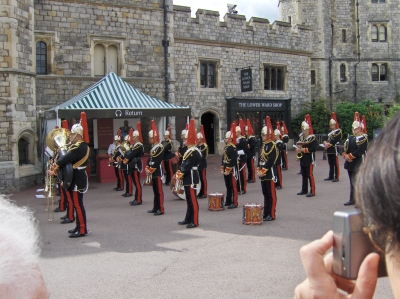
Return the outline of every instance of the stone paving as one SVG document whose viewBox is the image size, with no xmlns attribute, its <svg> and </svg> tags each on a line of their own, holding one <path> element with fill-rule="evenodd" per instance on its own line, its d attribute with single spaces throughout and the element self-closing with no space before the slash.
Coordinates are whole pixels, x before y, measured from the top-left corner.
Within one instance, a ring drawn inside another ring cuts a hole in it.
<svg viewBox="0 0 400 299">
<path fill-rule="evenodd" d="M 322 152 L 317 152 L 317 165 L 314 171 L 317 196 L 310 198 L 295 195 L 301 189 L 301 176 L 297 174 L 299 166 L 294 157 L 294 152 L 289 152 L 289 170 L 283 172 L 283 190 L 277 190 L 277 220 L 257 226 L 242 225 L 242 204 L 247 203 L 262 203 L 260 182 L 249 184 L 247 194 L 239 196 L 239 209 L 219 211 L 208 211 L 208 199 L 199 199 L 200 213 L 200 226 L 192 230 L 176 224 L 185 217 L 186 202 L 175 197 L 168 186 L 164 186 L 165 202 L 165 215 L 154 216 L 145 212 L 152 207 L 152 190 L 148 186 L 144 188 L 143 205 L 132 207 L 127 202 L 133 199 L 121 197 L 122 192 L 114 192 L 115 183 L 101 184 L 91 177 L 90 188 L 84 198 L 90 234 L 86 238 L 69 239 L 67 233 L 75 224 L 60 225 L 58 220 L 64 213 L 55 213 L 55 222 L 48 222 L 45 210 L 45 199 L 35 199 L 35 191 L 39 186 L 16 193 L 11 196 L 20 205 L 29 204 L 36 212 L 43 243 L 40 266 L 52 298 L 232 298 L 292 298 L 294 287 L 305 278 L 298 251 L 301 246 L 321 236 L 332 227 L 333 211 L 350 208 L 342 206 L 349 196 L 349 182 L 346 171 L 342 168 L 341 181 L 336 183 L 322 181 L 327 177 L 328 167 L 327 161 L 322 160 Z M 209 156 L 207 172 L 210 192 L 225 192 L 222 176 L 219 172 L 221 156 Z M 379 280 L 375 298 L 393 298 L 387 277 Z"/>
</svg>

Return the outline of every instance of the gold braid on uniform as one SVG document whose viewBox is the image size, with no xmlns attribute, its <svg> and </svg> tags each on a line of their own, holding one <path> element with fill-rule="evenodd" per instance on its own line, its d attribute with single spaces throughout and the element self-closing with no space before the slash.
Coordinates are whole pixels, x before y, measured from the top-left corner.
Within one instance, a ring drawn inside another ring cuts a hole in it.
<svg viewBox="0 0 400 299">
<path fill-rule="evenodd" d="M 328 134 L 328 137 L 332 138 L 331 139 L 335 138 L 340 135 L 342 134 L 342 130 L 340 129 L 336 129 L 332 131 Z"/>
<path fill-rule="evenodd" d="M 138 142 L 134 144 L 131 148 L 131 150 L 133 150 L 138 149 L 141 145 L 142 147 L 142 143 L 140 142 Z"/>
<path fill-rule="evenodd" d="M 226 153 L 227 148 L 230 146 L 233 146 L 231 147 L 236 148 L 236 146 L 232 144 L 229 144 L 225 146 L 224 151 L 224 161 L 227 161 L 224 163 L 229 163 L 231 159 L 229 159 Z"/>
<path fill-rule="evenodd" d="M 271 152 L 275 149 L 276 152 L 277 150 L 275 142 L 271 142 L 273 143 L 273 145 L 270 150 L 271 151 L 265 152 L 264 147 L 264 145 L 261 152 L 260 157 L 261 158 L 263 162 L 267 162 L 268 161 L 268 157 Z M 276 157 L 274 163 L 274 165 L 276 161 L 278 157 Z"/>
<path fill-rule="evenodd" d="M 162 152 L 163 154 L 163 146 L 160 144 L 158 144 L 154 146 L 150 153 L 151 157 L 158 157 Z M 158 153 L 155 151 L 159 150 Z"/>
<path fill-rule="evenodd" d="M 87 151 L 87 152 L 83 158 L 74 164 L 73 163 L 73 168 L 75 169 L 81 166 L 87 160 L 89 156 L 90 150 L 89 145 Z M 68 150 L 69 151 L 77 149 L 82 142 L 83 141 L 80 141 L 70 146 Z"/>
<path fill-rule="evenodd" d="M 205 159 L 209 158 L 208 157 L 208 145 L 203 143 L 199 146 L 204 145 L 204 148 L 203 149 L 199 149 L 201 153 L 202 152 L 206 151 Z"/>
<path fill-rule="evenodd" d="M 185 160 L 190 157 L 193 153 L 194 149 L 195 150 L 194 146 L 193 148 L 188 149 L 183 156 L 183 160 Z"/>
<path fill-rule="evenodd" d="M 362 135 L 356 136 L 356 142 L 357 146 L 359 146 L 367 141 L 368 141 L 368 139 L 366 135 L 364 134 Z"/>
</svg>

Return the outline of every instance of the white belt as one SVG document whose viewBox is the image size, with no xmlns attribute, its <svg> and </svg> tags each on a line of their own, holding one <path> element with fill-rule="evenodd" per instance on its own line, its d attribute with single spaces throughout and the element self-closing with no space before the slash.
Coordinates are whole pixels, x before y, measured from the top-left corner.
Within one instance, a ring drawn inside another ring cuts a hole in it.
<svg viewBox="0 0 400 299">
<path fill-rule="evenodd" d="M 198 167 L 192 167 L 192 170 L 198 170 Z"/>
<path fill-rule="evenodd" d="M 79 166 L 81 167 L 77 167 L 76 169 L 81 170 L 86 169 L 86 166 Z"/>
</svg>

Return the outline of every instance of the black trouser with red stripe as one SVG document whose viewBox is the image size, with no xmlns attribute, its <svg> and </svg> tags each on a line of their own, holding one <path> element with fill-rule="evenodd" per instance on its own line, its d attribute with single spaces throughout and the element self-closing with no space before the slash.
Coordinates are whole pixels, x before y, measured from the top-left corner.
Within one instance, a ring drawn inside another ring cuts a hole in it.
<svg viewBox="0 0 400 299">
<path fill-rule="evenodd" d="M 236 181 L 235 177 L 233 173 L 228 174 L 230 175 L 224 175 L 224 177 L 225 185 L 227 189 L 226 200 L 225 204 L 229 205 L 232 204 L 237 207 L 238 205 L 238 193 Z"/>
<path fill-rule="evenodd" d="M 282 182 L 282 172 L 281 165 L 279 164 L 276 165 L 276 169 L 277 175 L 276 173 L 277 181 L 275 182 L 275 186 L 278 187 L 278 185 L 281 189 L 283 185 Z"/>
<path fill-rule="evenodd" d="M 282 169 L 288 169 L 288 163 L 287 154 L 286 150 L 282 150 L 284 151 L 281 151 L 282 161 Z"/>
<path fill-rule="evenodd" d="M 340 168 L 338 156 L 335 154 L 327 154 L 329 167 L 329 178 L 335 178 L 339 180 L 340 178 Z"/>
<path fill-rule="evenodd" d="M 123 174 L 126 184 L 126 193 L 130 194 L 131 196 L 133 192 L 133 186 L 132 181 L 130 177 L 130 175 L 129 175 L 127 170 L 123 170 Z"/>
<path fill-rule="evenodd" d="M 350 184 L 350 196 L 349 201 L 353 203 L 355 202 L 354 197 L 354 192 L 353 171 L 349 171 L 348 169 L 348 173 Z"/>
<path fill-rule="evenodd" d="M 134 170 L 132 174 L 131 175 L 132 180 L 135 187 L 136 188 L 135 193 L 135 199 L 138 203 L 142 203 L 142 187 L 140 181 L 140 173 L 138 170 Z"/>
<path fill-rule="evenodd" d="M 154 195 L 154 202 L 153 209 L 156 211 L 160 210 L 163 214 L 164 212 L 164 196 L 163 192 L 162 183 L 161 177 L 153 177 L 152 180 L 152 184 Z"/>
<path fill-rule="evenodd" d="M 58 183 L 58 188 L 60 195 L 59 207 L 60 211 L 65 211 L 68 205 L 68 203 L 66 197 L 66 190 L 62 187 L 61 183 Z"/>
<path fill-rule="evenodd" d="M 172 160 L 170 159 L 168 160 L 164 160 L 165 176 L 165 184 L 169 184 L 173 175 L 173 173 Z"/>
<path fill-rule="evenodd" d="M 72 221 L 76 220 L 75 219 L 74 210 L 74 204 L 73 199 L 71 195 L 70 191 L 66 190 L 63 188 L 61 188 L 64 193 L 65 196 L 68 203 L 67 206 L 67 218 Z"/>
<path fill-rule="evenodd" d="M 199 225 L 199 207 L 198 202 L 196 196 L 196 190 L 191 187 L 191 185 L 184 186 L 184 187 L 187 205 L 187 212 L 185 218 L 185 222 L 190 223 L 188 224 L 192 223 L 197 226 Z"/>
<path fill-rule="evenodd" d="M 73 199 L 76 218 L 76 229 L 79 233 L 83 234 L 87 234 L 87 233 L 86 212 L 83 203 L 83 193 L 81 193 L 77 191 L 68 191 L 72 199 Z"/>
<path fill-rule="evenodd" d="M 119 167 L 115 167 L 115 173 L 117 180 L 117 188 L 119 188 L 123 190 L 124 188 L 124 184 L 122 171 Z"/>
<path fill-rule="evenodd" d="M 246 167 L 245 163 L 239 163 L 239 176 L 237 182 L 237 190 L 240 191 L 246 192 L 247 187 L 246 174 Z M 240 176 L 240 181 L 239 179 Z"/>
<path fill-rule="evenodd" d="M 256 178 L 255 171 L 255 162 L 254 157 L 250 157 L 252 158 L 247 159 L 247 164 L 248 176 L 248 180 L 251 180 L 255 182 Z"/>
<path fill-rule="evenodd" d="M 200 178 L 201 186 L 199 194 L 199 196 L 206 196 L 208 195 L 207 188 L 207 182 L 206 173 L 206 169 L 202 169 L 204 170 L 199 170 L 199 174 Z"/>
<path fill-rule="evenodd" d="M 264 200 L 264 207 L 263 218 L 267 217 L 268 215 L 272 217 L 274 220 L 276 217 L 276 206 L 277 200 L 276 196 L 275 183 L 273 180 L 261 180 L 262 194 L 263 192 Z"/>
<path fill-rule="evenodd" d="M 308 193 L 308 180 L 310 185 L 310 190 L 311 194 L 315 195 L 315 182 L 313 174 L 313 164 L 311 164 L 308 166 L 301 167 L 302 181 L 302 192 Z"/>
</svg>

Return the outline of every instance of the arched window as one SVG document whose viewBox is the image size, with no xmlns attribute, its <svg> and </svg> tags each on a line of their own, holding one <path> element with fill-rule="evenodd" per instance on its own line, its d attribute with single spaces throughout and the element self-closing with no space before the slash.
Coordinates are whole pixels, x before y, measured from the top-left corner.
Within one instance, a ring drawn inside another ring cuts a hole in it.
<svg viewBox="0 0 400 299">
<path fill-rule="evenodd" d="M 375 25 L 374 24 L 371 28 L 371 38 L 373 42 L 379 41 L 378 40 L 378 27 Z"/>
<path fill-rule="evenodd" d="M 18 141 L 18 147 L 19 161 L 19 166 L 29 164 L 29 143 L 26 139 L 22 138 L 21 137 Z"/>
<path fill-rule="evenodd" d="M 388 70 L 388 66 L 386 63 L 383 63 L 379 64 L 372 64 L 371 73 L 372 81 L 387 81 Z"/>
<path fill-rule="evenodd" d="M 39 74 L 47 74 L 47 46 L 45 42 L 41 41 L 36 43 L 36 73 Z"/>
<path fill-rule="evenodd" d="M 104 76 L 105 74 L 105 50 L 103 46 L 98 44 L 94 48 L 94 75 L 97 76 Z"/>
<path fill-rule="evenodd" d="M 379 28 L 379 41 L 381 42 L 385 42 L 387 38 L 387 34 L 386 30 L 387 31 L 385 26 L 384 25 L 380 25 Z"/>
<path fill-rule="evenodd" d="M 343 62 L 340 66 L 340 82 L 345 82 L 347 81 L 346 72 L 346 66 Z"/>
</svg>

